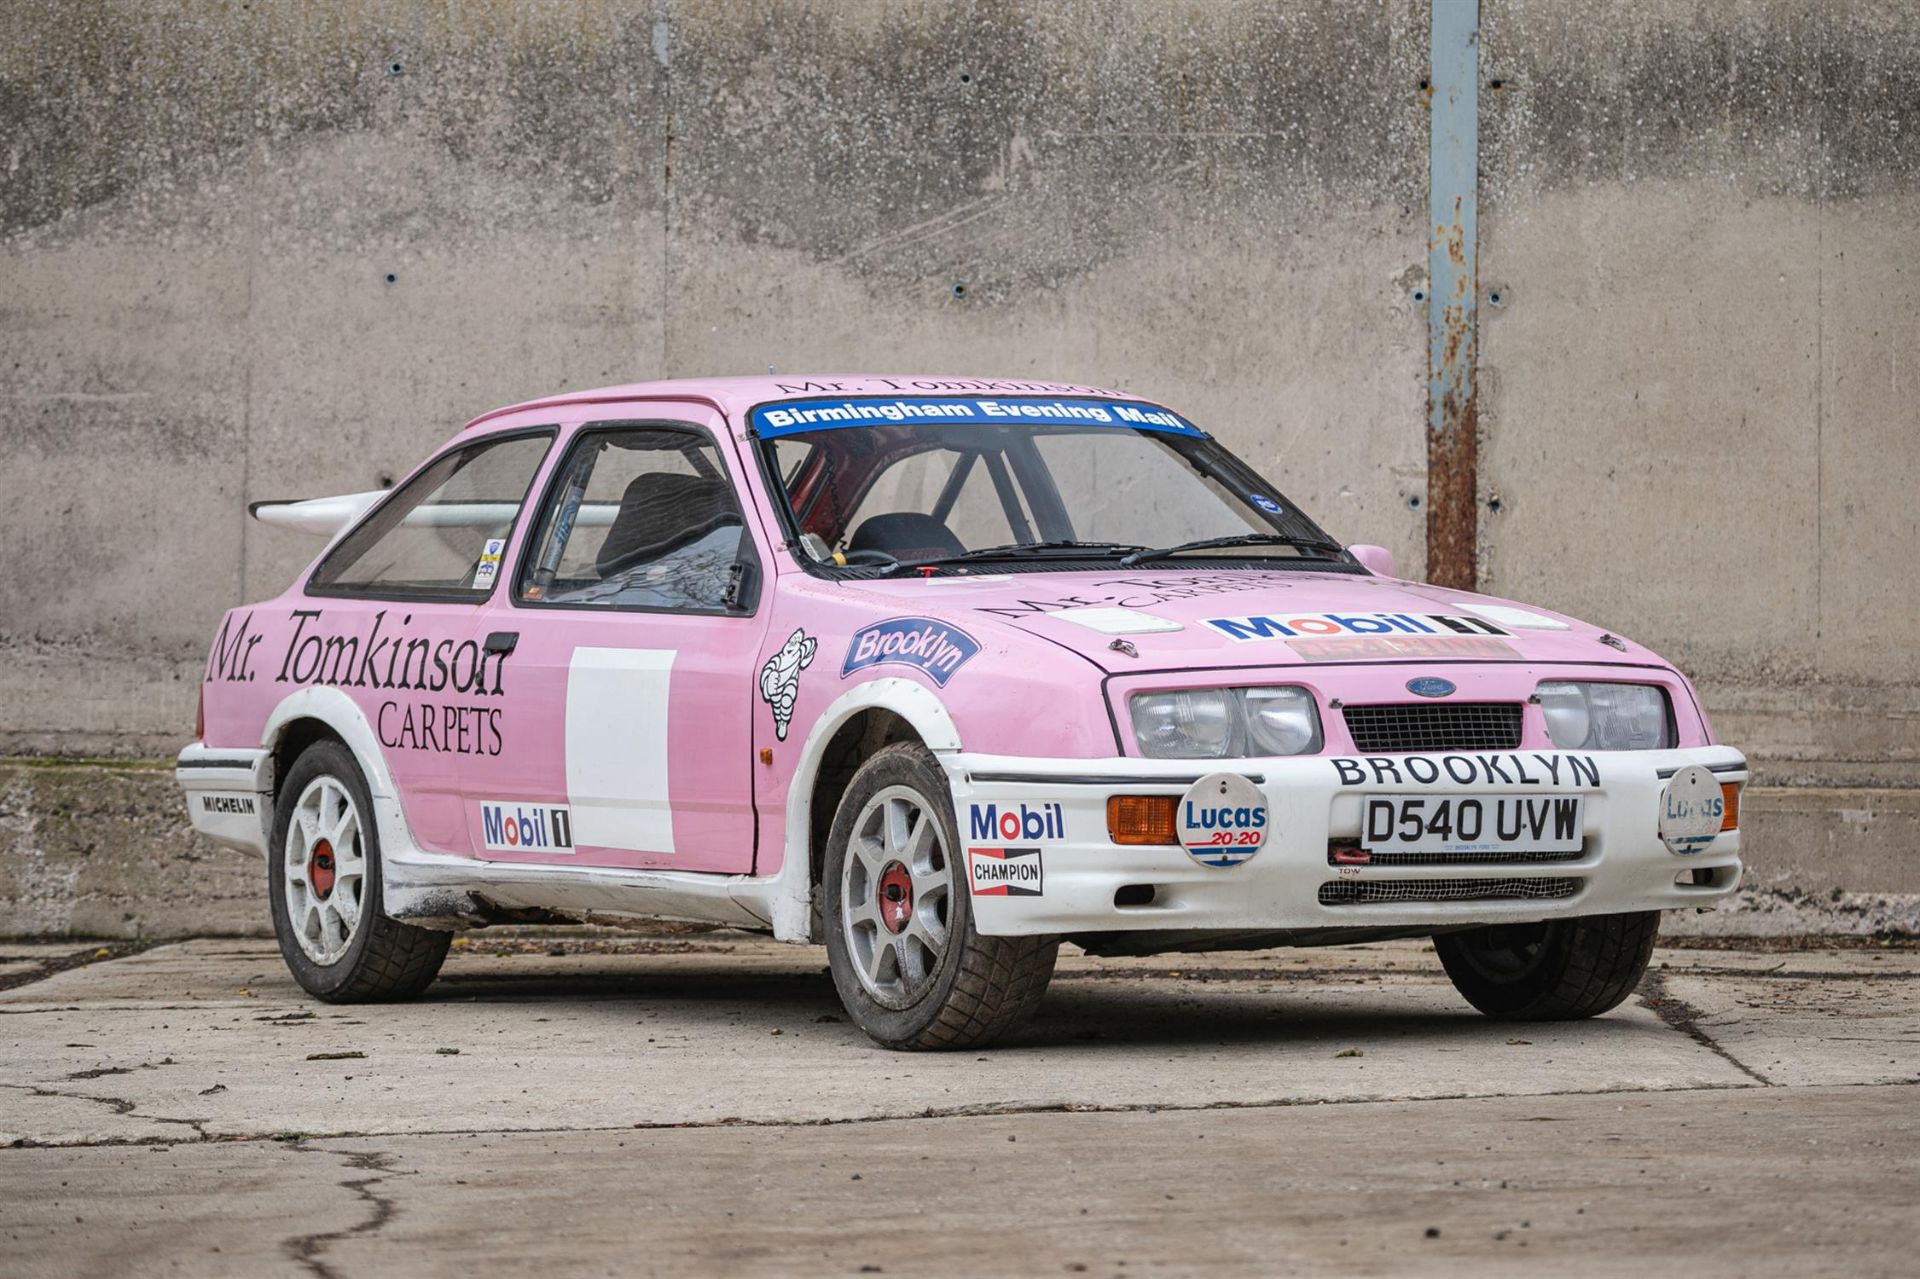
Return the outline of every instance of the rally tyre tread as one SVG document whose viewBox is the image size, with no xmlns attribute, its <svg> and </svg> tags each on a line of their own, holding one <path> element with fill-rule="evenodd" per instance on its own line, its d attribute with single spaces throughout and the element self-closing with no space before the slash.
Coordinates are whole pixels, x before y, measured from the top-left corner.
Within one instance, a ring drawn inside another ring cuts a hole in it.
<svg viewBox="0 0 1920 1279">
<path fill-rule="evenodd" d="M 834 816 L 821 885 L 830 967 L 850 1017 L 876 1042 L 889 1049 L 909 1051 L 950 1050 L 982 1046 L 996 1040 L 1028 1019 L 1039 1006 L 1053 975 L 1060 939 L 1052 936 L 988 937 L 974 931 L 970 892 L 964 876 L 964 856 L 945 775 L 930 751 L 918 742 L 900 742 L 877 750 L 855 773 Z M 949 936 L 957 943 L 933 991 L 910 1009 L 895 1013 L 871 1000 L 852 973 L 840 927 L 841 860 L 857 815 L 873 795 L 898 783 L 914 787 L 944 823 L 949 857 L 959 863 L 950 885 Z"/>
<path fill-rule="evenodd" d="M 417 997 L 435 979 L 450 948 L 452 933 L 413 926 L 385 915 L 383 906 L 382 859 L 370 794 L 362 773 L 349 748 L 336 740 L 321 740 L 302 751 L 281 786 L 268 861 L 269 890 L 280 948 L 297 982 L 312 995 L 330 1003 L 396 1002 Z M 332 965 L 316 965 L 291 937 L 282 894 L 282 873 L 289 812 L 298 797 L 315 778 L 329 774 L 345 784 L 361 816 L 363 852 L 367 866 L 359 929 L 344 955 Z"/>
<path fill-rule="evenodd" d="M 435 978 L 449 950 L 452 934 L 419 928 L 379 915 L 374 922 L 375 928 L 361 965 L 345 989 L 326 997 L 333 1002 L 371 1002 L 409 999 L 421 994 Z"/>
<path fill-rule="evenodd" d="M 1057 956 L 1057 938 L 1015 937 L 1003 938 L 979 937 L 960 956 L 961 969 L 945 1007 L 932 1025 L 906 1047 L 921 1049 L 950 1049 L 976 1046 L 990 1042 L 1027 1019 L 1035 1011 L 1049 984 Z"/>
<path fill-rule="evenodd" d="M 1658 937 L 1660 912 L 1653 911 L 1577 917 L 1548 924 L 1547 950 L 1537 971 L 1517 982 L 1491 982 L 1468 958 L 1475 933 L 1441 935 L 1433 939 L 1442 963 L 1457 989 L 1481 1012 L 1498 1020 L 1525 1021 L 1578 1020 L 1600 1015 L 1618 1006 L 1633 992 L 1646 972 Z"/>
</svg>

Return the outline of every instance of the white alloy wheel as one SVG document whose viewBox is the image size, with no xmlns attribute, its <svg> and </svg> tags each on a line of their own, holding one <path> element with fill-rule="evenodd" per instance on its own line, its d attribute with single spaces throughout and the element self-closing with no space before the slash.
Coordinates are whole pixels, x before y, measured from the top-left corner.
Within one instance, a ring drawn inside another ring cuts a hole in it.
<svg viewBox="0 0 1920 1279">
<path fill-rule="evenodd" d="M 941 823 L 926 809 L 923 797 L 910 787 L 894 784 L 874 795 L 856 817 L 846 854 L 841 885 L 845 939 L 855 971 L 865 992 L 884 1008 L 907 1008 L 925 995 L 934 982 L 949 944 L 954 874 Z"/>
<path fill-rule="evenodd" d="M 292 935 L 308 958 L 323 967 L 339 961 L 351 945 L 361 921 L 367 870 L 359 809 L 343 780 L 325 774 L 314 778 L 300 794 L 291 814 L 284 850 L 285 904 Z"/>
</svg>

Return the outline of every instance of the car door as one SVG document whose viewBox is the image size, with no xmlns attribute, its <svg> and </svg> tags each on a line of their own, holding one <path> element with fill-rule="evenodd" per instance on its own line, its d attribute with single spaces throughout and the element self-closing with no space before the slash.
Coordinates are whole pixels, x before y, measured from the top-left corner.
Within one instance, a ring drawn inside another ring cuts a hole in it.
<svg viewBox="0 0 1920 1279">
<path fill-rule="evenodd" d="M 464 853 L 470 850 L 460 791 L 460 761 L 495 749 L 501 739 L 500 655 L 485 653 L 474 633 L 482 604 L 494 591 L 504 550 L 556 428 L 500 432 L 451 446 L 408 479 L 327 553 L 310 576 L 302 603 L 285 622 L 288 638 L 284 658 L 270 677 L 289 686 L 331 685 L 351 697 L 374 729 L 415 842 L 433 852 Z"/>
<path fill-rule="evenodd" d="M 591 422 L 574 431 L 550 476 L 508 589 L 483 612 L 484 644 L 509 652 L 506 709 L 517 727 L 498 753 L 463 760 L 471 840 L 478 855 L 488 860 L 745 873 L 753 868 L 752 721 L 755 659 L 767 622 L 758 602 L 761 556 L 730 472 L 718 414 L 688 405 L 667 420 Z"/>
</svg>

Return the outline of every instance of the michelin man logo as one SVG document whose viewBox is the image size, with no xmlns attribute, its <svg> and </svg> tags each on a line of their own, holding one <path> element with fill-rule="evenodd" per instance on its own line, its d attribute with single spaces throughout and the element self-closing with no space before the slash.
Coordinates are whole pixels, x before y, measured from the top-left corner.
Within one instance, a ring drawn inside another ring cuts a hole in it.
<svg viewBox="0 0 1920 1279">
<path fill-rule="evenodd" d="M 770 657 L 761 670 L 760 684 L 761 696 L 771 707 L 778 739 L 784 741 L 787 735 L 798 691 L 800 672 L 813 661 L 817 647 L 817 639 L 807 636 L 802 629 L 796 629 L 781 648 Z"/>
</svg>

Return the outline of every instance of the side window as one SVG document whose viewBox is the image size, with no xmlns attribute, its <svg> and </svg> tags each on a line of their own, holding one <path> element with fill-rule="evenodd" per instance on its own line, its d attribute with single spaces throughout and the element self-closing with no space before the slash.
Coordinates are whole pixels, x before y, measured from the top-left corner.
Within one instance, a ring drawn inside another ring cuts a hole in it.
<svg viewBox="0 0 1920 1279">
<path fill-rule="evenodd" d="M 700 432 L 670 426 L 587 431 L 578 438 L 555 476 L 517 586 L 518 598 L 528 602 L 616 608 L 713 611 L 726 609 L 745 532 L 740 507 L 712 440 Z"/>
<path fill-rule="evenodd" d="M 489 592 L 499 571 L 502 552 L 552 436 L 542 433 L 481 441 L 449 451 L 409 481 L 331 551 L 310 580 L 310 588 L 330 594 L 417 595 L 475 598 Z"/>
</svg>

